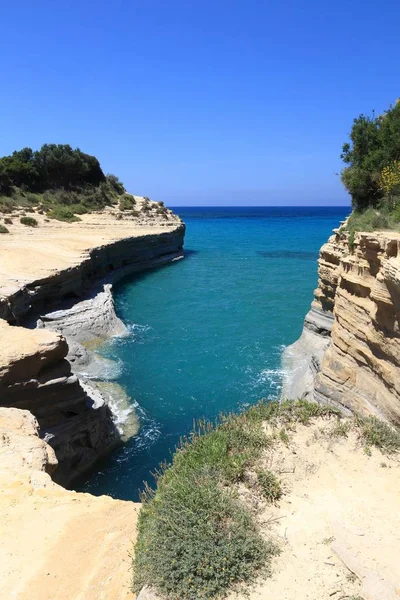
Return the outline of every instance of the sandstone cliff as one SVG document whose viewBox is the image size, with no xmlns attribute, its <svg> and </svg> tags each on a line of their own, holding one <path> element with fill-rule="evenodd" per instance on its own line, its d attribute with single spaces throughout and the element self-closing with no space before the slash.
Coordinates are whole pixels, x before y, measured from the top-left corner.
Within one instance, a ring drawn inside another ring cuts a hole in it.
<svg viewBox="0 0 400 600">
<path fill-rule="evenodd" d="M 306 317 L 302 337 L 285 351 L 283 362 L 287 373 L 283 391 L 285 397 L 309 397 L 321 402 L 333 402 L 347 409 L 365 414 L 374 414 L 395 424 L 400 424 L 400 234 L 396 232 L 357 233 L 353 244 L 349 244 L 348 234 L 339 228 L 320 251 L 318 287 L 310 311 Z"/>
<path fill-rule="evenodd" d="M 67 486 L 72 479 L 92 467 L 95 461 L 120 443 L 120 437 L 111 417 L 110 410 L 99 393 L 95 399 L 85 391 L 78 378 L 71 370 L 71 365 L 65 358 L 69 348 L 64 337 L 51 331 L 41 330 L 30 330 L 20 327 L 12 326 L 0 319 L 0 338 L 2 342 L 0 350 L 0 401 L 2 406 L 28 410 L 36 417 L 40 427 L 41 436 L 51 445 L 57 456 L 59 465 L 53 476 L 54 480 Z"/>
<path fill-rule="evenodd" d="M 69 223 L 49 220 L 37 213 L 38 228 L 27 228 L 14 220 L 9 233 L 0 237 L 0 295 L 0 354 L 0 406 L 15 407 L 29 410 L 38 420 L 42 437 L 54 448 L 58 461 L 58 467 L 54 475 L 56 481 L 65 485 L 92 467 L 95 461 L 120 443 L 122 439 L 137 432 L 138 423 L 133 411 L 126 431 L 122 431 L 112 410 L 120 403 L 127 404 L 126 394 L 116 386 L 104 390 L 85 378 L 100 378 L 108 362 L 95 355 L 92 349 L 111 336 L 127 334 L 126 328 L 115 314 L 110 285 L 125 275 L 167 263 L 182 257 L 185 228 L 178 217 L 166 209 L 160 214 L 147 210 L 145 220 L 123 214 L 123 218 L 112 209 L 83 215 L 81 222 Z M 7 325 L 25 325 L 36 330 Z"/>
</svg>

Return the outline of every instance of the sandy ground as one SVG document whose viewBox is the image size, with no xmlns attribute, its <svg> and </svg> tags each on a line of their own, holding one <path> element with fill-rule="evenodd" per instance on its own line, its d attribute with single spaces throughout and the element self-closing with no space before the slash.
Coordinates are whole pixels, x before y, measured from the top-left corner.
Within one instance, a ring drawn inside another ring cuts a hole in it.
<svg viewBox="0 0 400 600">
<path fill-rule="evenodd" d="M 288 446 L 279 441 L 265 456 L 265 468 L 273 470 L 282 480 L 285 494 L 276 506 L 265 508 L 261 515 L 266 535 L 275 537 L 283 551 L 272 563 L 272 577 L 259 582 L 250 592 L 249 600 L 398 600 L 400 596 L 400 464 L 398 458 L 386 457 L 373 448 L 371 457 L 360 446 L 354 433 L 345 438 L 333 438 L 327 433 L 333 422 L 321 420 L 309 427 L 297 426 Z M 136 535 L 138 504 L 67 491 L 53 483 L 47 474 L 39 470 L 33 459 L 45 444 L 30 432 L 29 437 L 18 424 L 14 446 L 4 437 L 2 464 L 9 463 L 8 470 L 0 467 L 0 598 L 10 600 L 133 600 L 134 596 L 129 590 L 131 575 L 130 555 Z M 37 460 L 49 461 L 44 452 Z M 248 598 L 244 594 L 230 598 Z"/>
<path fill-rule="evenodd" d="M 25 472 L 10 482 L 10 475 L 0 476 L 0 598 L 6 600 L 130 600 L 135 597 L 129 590 L 131 575 L 131 562 L 129 557 L 135 538 L 137 516 L 139 505 L 128 502 L 116 501 L 104 496 L 99 498 L 86 494 L 65 491 L 58 486 L 48 488 L 38 487 Z"/>
<path fill-rule="evenodd" d="M 47 277 L 61 270 L 75 266 L 88 256 L 88 251 L 93 248 L 99 247 L 127 237 L 161 233 L 176 227 L 179 223 L 175 221 L 161 223 L 154 220 L 154 224 L 140 225 L 134 220 L 125 219 L 117 220 L 111 213 L 104 212 L 81 215 L 81 222 L 67 223 L 54 220 L 45 221 L 44 215 L 32 214 L 39 224 L 36 228 L 27 227 L 19 223 L 19 217 L 12 217 L 13 225 L 6 225 L 10 233 L 0 235 L 0 296 L 7 296 L 15 292 L 22 286 L 35 280 Z"/>
<path fill-rule="evenodd" d="M 260 583 L 250 594 L 250 600 L 356 600 L 395 600 L 400 598 L 400 461 L 382 455 L 379 450 L 372 449 L 372 456 L 367 456 L 353 432 L 347 439 L 332 440 L 318 432 L 327 425 L 323 420 L 310 427 L 299 426 L 288 448 L 281 442 L 266 461 L 266 466 L 277 473 L 283 482 L 286 493 L 278 507 L 264 511 L 263 520 L 273 522 L 272 529 L 283 549 L 281 555 L 273 561 L 273 577 Z"/>
</svg>

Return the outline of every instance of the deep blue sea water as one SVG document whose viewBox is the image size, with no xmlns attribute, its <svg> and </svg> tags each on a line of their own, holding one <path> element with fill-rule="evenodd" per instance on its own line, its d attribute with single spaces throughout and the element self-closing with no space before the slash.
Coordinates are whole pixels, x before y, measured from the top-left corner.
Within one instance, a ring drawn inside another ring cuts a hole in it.
<svg viewBox="0 0 400 600">
<path fill-rule="evenodd" d="M 238 411 L 263 397 L 272 398 L 280 394 L 282 349 L 298 338 L 317 283 L 317 260 L 319 248 L 327 239 L 334 227 L 349 214 L 350 209 L 341 207 L 307 208 L 262 208 L 175 208 L 186 222 L 185 259 L 124 281 L 114 289 L 117 313 L 128 326 L 131 333 L 128 338 L 112 340 L 104 351 L 105 355 L 117 361 L 121 368 L 117 381 L 123 385 L 138 408 L 141 424 L 140 435 L 112 454 L 79 488 L 97 495 L 105 493 L 117 498 L 137 500 L 144 480 L 153 483 L 151 474 L 161 461 L 168 460 L 180 437 L 191 430 L 194 418 L 214 419 L 220 412 Z"/>
</svg>

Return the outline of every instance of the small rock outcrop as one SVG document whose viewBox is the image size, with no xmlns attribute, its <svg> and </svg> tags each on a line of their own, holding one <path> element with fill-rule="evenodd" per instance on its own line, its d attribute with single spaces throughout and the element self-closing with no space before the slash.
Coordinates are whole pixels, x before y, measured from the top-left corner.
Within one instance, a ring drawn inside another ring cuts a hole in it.
<svg viewBox="0 0 400 600">
<path fill-rule="evenodd" d="M 0 403 L 2 407 L 12 407 L 29 411 L 35 416 L 40 427 L 41 435 L 55 451 L 59 464 L 53 476 L 54 480 L 65 485 L 91 467 L 95 461 L 120 443 L 120 436 L 110 416 L 110 410 L 99 393 L 94 399 L 85 391 L 78 378 L 71 370 L 71 365 L 66 359 L 68 348 L 67 342 L 63 336 L 54 332 L 40 329 L 31 330 L 11 325 L 0 319 L 0 337 L 2 341 L 0 352 Z"/>
<path fill-rule="evenodd" d="M 372 414 L 396 424 L 400 424 L 400 232 L 357 233 L 354 242 L 350 244 L 347 232 L 339 229 L 321 249 L 319 261 L 319 279 L 311 309 L 306 317 L 302 337 L 286 350 L 283 359 L 287 374 L 283 392 L 286 397 L 309 397 L 321 402 L 332 402 L 348 410 L 366 414 Z"/>
<path fill-rule="evenodd" d="M 0 407 L 0 469 L 4 476 L 7 471 L 10 478 L 14 477 L 14 474 L 23 470 L 44 473 L 52 476 L 57 466 L 57 460 L 53 449 L 47 444 L 39 438 L 39 426 L 37 420 L 29 411 L 12 408 L 8 408 Z M 50 484 L 52 480 L 44 477 L 43 480 Z"/>
</svg>

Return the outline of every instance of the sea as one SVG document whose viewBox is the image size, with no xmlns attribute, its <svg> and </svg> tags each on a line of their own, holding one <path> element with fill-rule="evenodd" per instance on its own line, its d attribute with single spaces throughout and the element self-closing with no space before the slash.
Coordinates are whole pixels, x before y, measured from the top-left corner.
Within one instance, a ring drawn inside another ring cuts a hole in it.
<svg viewBox="0 0 400 600">
<path fill-rule="evenodd" d="M 77 484 L 76 489 L 98 495 L 107 494 L 115 498 L 138 501 L 145 482 L 154 486 L 154 474 L 161 463 L 170 462 L 174 450 L 182 437 L 187 436 L 198 419 L 216 420 L 223 413 L 242 411 L 262 398 L 271 399 L 279 397 L 283 378 L 281 359 L 284 348 L 298 338 L 317 283 L 317 261 L 319 249 L 331 233 L 350 212 L 350 207 L 179 207 L 174 209 L 186 222 L 185 258 L 169 265 L 127 278 L 115 286 L 116 312 L 129 329 L 130 336 L 112 339 L 102 350 L 103 355 L 114 361 L 115 369 L 106 375 L 124 387 L 140 420 L 140 433 L 97 466 L 95 471 Z"/>
</svg>

